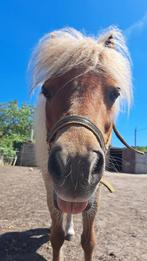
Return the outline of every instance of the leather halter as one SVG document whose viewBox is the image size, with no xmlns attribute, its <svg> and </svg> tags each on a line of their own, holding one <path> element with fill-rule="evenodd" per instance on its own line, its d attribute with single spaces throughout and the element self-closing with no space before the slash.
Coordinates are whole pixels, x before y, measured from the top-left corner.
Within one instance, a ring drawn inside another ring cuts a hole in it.
<svg viewBox="0 0 147 261">
<path fill-rule="evenodd" d="M 79 126 L 84 127 L 92 132 L 95 136 L 99 143 L 101 147 L 104 152 L 104 154 L 107 150 L 107 148 L 102 134 L 99 128 L 91 121 L 87 118 L 82 116 L 76 115 L 69 115 L 71 116 L 66 116 L 60 120 L 56 122 L 56 123 L 53 127 L 48 134 L 48 140 L 50 144 L 54 139 L 57 133 L 58 132 L 63 129 L 70 126 Z"/>
<path fill-rule="evenodd" d="M 94 134 L 98 141 L 104 153 L 108 152 L 107 151 L 107 148 L 102 134 L 99 128 L 87 118 L 82 116 L 74 115 L 70 115 L 72 116 L 66 116 L 57 122 L 49 132 L 48 135 L 48 142 L 51 143 L 54 139 L 57 133 L 58 132 L 63 129 L 64 129 L 69 126 L 79 126 L 84 127 L 91 131 Z"/>
<path fill-rule="evenodd" d="M 76 115 L 69 115 L 71 116 L 66 116 L 62 118 L 58 121 L 55 124 L 52 129 L 48 132 L 47 136 L 47 140 L 50 145 L 53 141 L 56 135 L 59 131 L 64 129 L 70 126 L 79 126 L 84 127 L 91 131 L 95 136 L 101 147 L 105 155 L 108 149 L 108 146 L 109 138 L 106 144 L 102 133 L 98 127 L 91 121 L 87 118 L 82 116 Z M 134 148 L 128 145 L 127 143 L 120 134 L 116 128 L 114 124 L 113 125 L 113 130 L 115 134 L 118 138 L 127 148 L 140 154 L 144 154 L 144 152 L 137 150 Z"/>
</svg>

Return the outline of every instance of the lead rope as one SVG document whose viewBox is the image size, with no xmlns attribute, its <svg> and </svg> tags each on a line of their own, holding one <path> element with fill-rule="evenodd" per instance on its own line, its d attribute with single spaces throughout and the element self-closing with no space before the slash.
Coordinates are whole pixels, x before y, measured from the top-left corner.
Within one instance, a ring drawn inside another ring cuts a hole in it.
<svg viewBox="0 0 147 261">
<path fill-rule="evenodd" d="M 116 191 L 115 190 L 111 184 L 110 185 L 110 181 L 109 183 L 103 176 L 100 181 L 100 184 L 104 185 L 109 191 L 110 192 L 112 193 Z"/>
<path fill-rule="evenodd" d="M 113 130 L 118 139 L 129 149 L 133 151 L 143 155 L 145 153 L 132 147 L 126 142 L 120 134 L 118 130 L 116 128 L 114 124 L 113 126 Z"/>
</svg>

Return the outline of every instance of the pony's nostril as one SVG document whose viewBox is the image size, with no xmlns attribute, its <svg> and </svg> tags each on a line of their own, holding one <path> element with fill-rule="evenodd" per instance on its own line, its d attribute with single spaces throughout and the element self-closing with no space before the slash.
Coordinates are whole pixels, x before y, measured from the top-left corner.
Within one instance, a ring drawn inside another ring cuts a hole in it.
<svg viewBox="0 0 147 261">
<path fill-rule="evenodd" d="M 100 151 L 93 151 L 94 154 L 93 155 L 92 166 L 89 177 L 89 183 L 90 185 L 95 187 L 100 181 L 103 174 L 104 166 L 104 154 Z"/>
<path fill-rule="evenodd" d="M 104 157 L 102 153 L 101 152 L 97 152 L 97 157 L 96 161 L 92 170 L 92 174 L 99 174 L 101 171 L 103 167 L 104 163 Z"/>
<path fill-rule="evenodd" d="M 60 150 L 54 149 L 55 150 L 51 151 L 48 162 L 48 168 L 49 172 L 52 176 L 56 178 L 60 178 L 60 177 L 62 174 L 62 168 L 61 164 L 62 166 L 61 152 L 60 154 L 61 148 Z"/>
</svg>

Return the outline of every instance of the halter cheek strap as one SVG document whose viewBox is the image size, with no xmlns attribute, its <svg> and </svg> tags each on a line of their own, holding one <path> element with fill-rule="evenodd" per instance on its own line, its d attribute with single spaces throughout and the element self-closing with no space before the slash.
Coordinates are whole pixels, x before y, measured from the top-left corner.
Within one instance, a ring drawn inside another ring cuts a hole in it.
<svg viewBox="0 0 147 261">
<path fill-rule="evenodd" d="M 107 147 L 109 147 L 111 140 L 113 128 L 113 124 L 111 124 L 111 125 L 108 136 L 107 137 L 105 143 Z"/>
</svg>

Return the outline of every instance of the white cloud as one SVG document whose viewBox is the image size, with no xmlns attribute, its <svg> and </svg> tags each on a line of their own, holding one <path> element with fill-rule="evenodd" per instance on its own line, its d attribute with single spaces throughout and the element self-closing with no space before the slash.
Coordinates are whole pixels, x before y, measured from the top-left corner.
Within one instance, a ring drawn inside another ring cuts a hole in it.
<svg viewBox="0 0 147 261">
<path fill-rule="evenodd" d="M 136 33 L 141 32 L 144 28 L 145 27 L 147 26 L 147 11 L 142 18 L 141 16 L 141 19 L 137 21 L 131 25 L 124 31 L 126 36 L 129 37 L 133 34 Z"/>
</svg>

